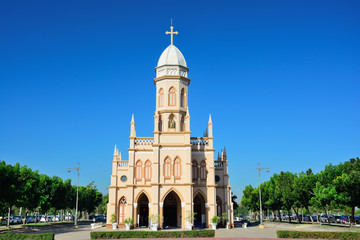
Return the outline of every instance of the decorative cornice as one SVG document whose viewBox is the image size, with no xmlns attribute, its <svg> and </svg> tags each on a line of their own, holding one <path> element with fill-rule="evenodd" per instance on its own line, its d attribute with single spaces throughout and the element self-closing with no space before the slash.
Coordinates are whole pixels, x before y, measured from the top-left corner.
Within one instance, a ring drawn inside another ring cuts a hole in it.
<svg viewBox="0 0 360 240">
<path fill-rule="evenodd" d="M 129 153 L 140 152 L 152 152 L 152 150 L 151 145 L 147 145 L 150 147 L 146 148 L 141 148 L 143 149 L 137 148 L 128 148 Z"/>
<path fill-rule="evenodd" d="M 187 147 L 191 148 L 192 144 L 154 144 L 152 145 L 155 149 L 155 147 L 160 147 L 160 149 L 163 149 L 165 147 L 171 147 L 169 148 L 174 147 Z"/>
<path fill-rule="evenodd" d="M 192 154 L 213 154 L 213 151 L 192 151 Z"/>
<path fill-rule="evenodd" d="M 168 135 L 175 134 L 191 134 L 191 131 L 174 132 L 156 131 L 153 131 L 153 134 L 165 135 L 170 134 Z"/>
<path fill-rule="evenodd" d="M 186 110 L 174 109 L 166 109 L 164 110 L 159 110 L 158 112 L 159 114 L 166 113 L 177 113 L 186 114 Z"/>
<path fill-rule="evenodd" d="M 153 154 L 153 151 L 147 151 L 149 150 L 144 151 L 140 150 L 142 151 L 135 151 L 135 154 Z"/>
<path fill-rule="evenodd" d="M 156 82 L 163 80 L 176 80 L 174 79 L 185 81 L 189 86 L 190 82 L 190 79 L 182 76 L 176 75 L 166 75 L 156 78 L 154 78 L 154 83 L 156 86 Z"/>
<path fill-rule="evenodd" d="M 160 147 L 160 150 L 177 150 L 175 151 L 182 150 L 189 150 L 192 148 L 190 147 Z"/>
</svg>

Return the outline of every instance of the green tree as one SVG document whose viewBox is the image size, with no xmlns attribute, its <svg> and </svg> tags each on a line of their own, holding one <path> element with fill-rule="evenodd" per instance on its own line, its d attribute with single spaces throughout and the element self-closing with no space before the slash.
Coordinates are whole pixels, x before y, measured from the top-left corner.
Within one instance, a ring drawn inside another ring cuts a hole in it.
<svg viewBox="0 0 360 240">
<path fill-rule="evenodd" d="M 279 184 L 279 175 L 275 173 L 265 185 L 266 191 L 269 197 L 265 203 L 265 205 L 267 205 L 269 209 L 276 211 L 278 211 L 279 215 L 280 221 L 282 221 L 282 219 L 280 211 L 282 207 L 282 201 L 281 196 L 282 196 L 278 186 Z"/>
<path fill-rule="evenodd" d="M 360 158 L 356 157 L 358 158 L 353 158 L 343 164 L 339 164 L 341 169 L 343 170 L 341 176 L 337 176 L 334 180 L 334 184 L 338 194 L 339 201 L 344 205 L 351 207 L 351 222 L 350 220 L 351 226 L 355 221 L 354 217 L 355 215 L 355 207 L 360 205 Z"/>
<path fill-rule="evenodd" d="M 18 189 L 20 192 L 20 196 L 18 197 L 18 201 L 16 205 L 19 207 L 23 207 L 25 210 L 24 224 L 29 211 L 34 209 L 38 207 L 39 205 L 40 200 L 39 189 L 40 178 L 38 172 L 39 171 L 33 171 L 25 165 L 25 166 L 21 167 L 19 172 L 18 185 Z"/>
<path fill-rule="evenodd" d="M 280 172 L 279 177 L 278 185 L 277 186 L 277 190 L 281 195 L 281 200 L 283 208 L 287 211 L 289 218 L 289 222 L 291 222 L 291 217 L 290 215 L 292 207 L 298 216 L 297 212 L 295 204 L 296 204 L 296 194 L 294 190 L 294 181 L 296 177 L 296 175 L 290 172 Z"/>
<path fill-rule="evenodd" d="M 334 186 L 330 184 L 327 186 L 322 185 L 320 182 L 317 182 L 314 191 L 315 196 L 311 198 L 310 202 L 313 206 L 324 209 L 328 219 L 329 224 L 330 223 L 329 218 L 329 209 L 333 207 L 337 206 L 338 196 L 338 195 Z"/>
<path fill-rule="evenodd" d="M 18 164 L 18 163 L 13 166 L 9 164 L 8 165 L 4 162 L 6 161 L 1 161 L 0 164 L 0 200 L 2 203 L 2 205 L 7 207 L 8 211 L 8 220 L 7 225 L 9 226 L 10 224 L 9 219 L 10 221 L 11 207 L 17 205 L 19 197 L 21 196 L 21 192 L 19 186 L 19 180 L 21 180 L 20 175 L 20 164 Z"/>
<path fill-rule="evenodd" d="M 311 169 L 309 169 L 305 172 L 301 172 L 298 177 L 299 178 L 295 178 L 294 183 L 295 198 L 297 203 L 301 206 L 299 207 L 305 208 L 308 212 L 310 216 L 312 223 L 314 223 L 310 209 L 311 204 L 310 201 L 311 199 L 314 195 L 313 190 L 316 186 L 316 177 L 313 173 Z"/>
</svg>

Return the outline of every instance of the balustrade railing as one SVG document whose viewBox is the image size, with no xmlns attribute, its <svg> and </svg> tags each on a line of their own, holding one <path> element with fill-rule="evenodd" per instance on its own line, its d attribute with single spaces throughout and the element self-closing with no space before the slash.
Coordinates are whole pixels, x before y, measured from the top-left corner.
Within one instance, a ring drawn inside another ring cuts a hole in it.
<svg viewBox="0 0 360 240">
<path fill-rule="evenodd" d="M 200 145 L 204 146 L 208 146 L 209 144 L 209 140 L 202 138 L 192 138 L 191 137 L 190 142 L 193 146 L 200 146 L 198 145 L 202 146 Z"/>
<path fill-rule="evenodd" d="M 118 163 L 118 167 L 128 167 L 128 163 L 130 162 L 127 161 L 119 161 Z"/>
<path fill-rule="evenodd" d="M 136 138 L 135 141 L 135 146 L 144 145 L 152 145 L 154 143 L 154 139 L 150 137 L 149 138 L 145 137 L 139 137 L 141 138 Z"/>
<path fill-rule="evenodd" d="M 223 167 L 224 166 L 224 162 L 220 161 L 215 161 L 214 163 L 214 167 Z"/>
</svg>

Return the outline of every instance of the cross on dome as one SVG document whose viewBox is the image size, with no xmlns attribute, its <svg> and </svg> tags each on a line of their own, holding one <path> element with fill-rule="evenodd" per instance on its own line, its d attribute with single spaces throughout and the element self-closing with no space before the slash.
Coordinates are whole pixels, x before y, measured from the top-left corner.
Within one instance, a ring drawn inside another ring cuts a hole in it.
<svg viewBox="0 0 360 240">
<path fill-rule="evenodd" d="M 177 31 L 173 32 L 173 26 L 170 27 L 171 31 L 169 32 L 170 31 L 166 31 L 167 36 L 169 33 L 171 36 L 171 45 L 173 45 L 173 35 L 176 34 L 177 36 L 178 32 Z"/>
</svg>

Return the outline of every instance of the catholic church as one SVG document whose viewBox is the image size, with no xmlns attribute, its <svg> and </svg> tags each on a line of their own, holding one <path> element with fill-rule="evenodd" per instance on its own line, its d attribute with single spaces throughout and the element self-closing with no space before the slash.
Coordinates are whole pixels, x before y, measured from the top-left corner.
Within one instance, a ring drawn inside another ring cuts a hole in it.
<svg viewBox="0 0 360 240">
<path fill-rule="evenodd" d="M 173 25 L 168 33 L 171 38 L 171 43 L 162 53 L 155 69 L 156 76 L 154 80 L 156 95 L 156 107 L 154 115 L 154 126 L 153 137 L 141 137 L 136 135 L 134 114 L 130 124 L 130 145 L 128 149 L 129 160 L 122 159 L 121 154 L 115 146 L 112 164 L 111 184 L 109 188 L 109 201 L 107 207 L 107 227 L 111 227 L 110 221 L 111 217 L 115 212 L 119 229 L 124 227 L 124 220 L 129 217 L 134 219 L 135 228 L 148 227 L 150 223 L 150 215 L 155 214 L 160 217 L 159 228 L 177 228 L 186 229 L 186 216 L 195 213 L 194 226 L 198 228 L 210 228 L 211 218 L 216 215 L 220 217 L 226 212 L 232 226 L 233 224 L 233 208 L 231 198 L 231 187 L 229 181 L 227 154 L 225 148 L 215 157 L 213 130 L 213 124 L 210 114 L 206 133 L 201 137 L 195 137 L 191 136 L 188 90 L 190 84 L 189 71 L 184 56 L 173 43 L 173 35 L 179 33 L 173 31 Z"/>
</svg>

